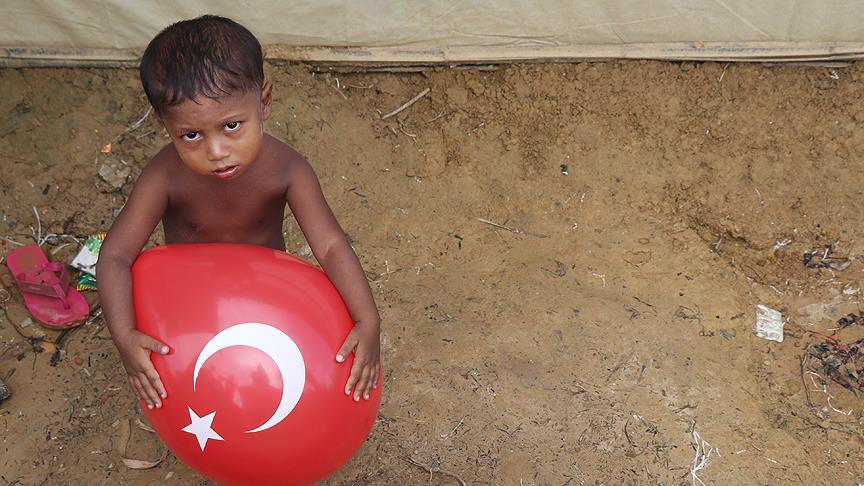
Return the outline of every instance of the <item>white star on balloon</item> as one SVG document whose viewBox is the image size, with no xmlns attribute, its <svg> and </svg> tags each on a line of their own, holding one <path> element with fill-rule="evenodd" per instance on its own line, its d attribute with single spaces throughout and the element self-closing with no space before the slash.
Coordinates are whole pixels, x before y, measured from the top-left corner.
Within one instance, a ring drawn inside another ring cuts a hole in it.
<svg viewBox="0 0 864 486">
<path fill-rule="evenodd" d="M 187 406 L 189 412 L 191 423 L 181 430 L 194 435 L 195 435 L 202 451 L 204 451 L 207 441 L 211 439 L 216 440 L 224 440 L 221 436 L 212 429 L 212 423 L 215 416 L 215 411 L 200 418 L 190 407 Z"/>
</svg>

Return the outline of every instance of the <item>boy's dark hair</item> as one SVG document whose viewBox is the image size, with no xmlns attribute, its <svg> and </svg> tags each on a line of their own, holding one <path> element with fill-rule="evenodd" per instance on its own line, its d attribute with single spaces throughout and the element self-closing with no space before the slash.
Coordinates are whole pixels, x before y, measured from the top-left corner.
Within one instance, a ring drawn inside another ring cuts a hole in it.
<svg viewBox="0 0 864 486">
<path fill-rule="evenodd" d="M 157 113 L 164 113 L 169 107 L 200 96 L 215 98 L 237 92 L 249 92 L 261 89 L 264 81 L 262 49 L 259 42 L 249 30 L 230 19 L 211 15 L 205 15 L 194 19 L 177 22 L 167 27 L 151 40 L 143 54 L 139 69 L 140 78 L 149 101 Z"/>
</svg>

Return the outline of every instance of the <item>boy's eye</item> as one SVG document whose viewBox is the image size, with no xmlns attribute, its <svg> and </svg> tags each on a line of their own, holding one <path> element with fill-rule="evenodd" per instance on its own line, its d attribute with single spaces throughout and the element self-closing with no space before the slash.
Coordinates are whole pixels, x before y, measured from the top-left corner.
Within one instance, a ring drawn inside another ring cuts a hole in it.
<svg viewBox="0 0 864 486">
<path fill-rule="evenodd" d="M 182 138 L 185 140 L 190 141 L 194 141 L 200 138 L 200 134 L 197 132 L 188 132 L 184 134 L 183 133 Z"/>
<path fill-rule="evenodd" d="M 240 126 L 240 122 L 234 121 L 225 124 L 226 129 L 229 131 L 236 131 Z"/>
</svg>

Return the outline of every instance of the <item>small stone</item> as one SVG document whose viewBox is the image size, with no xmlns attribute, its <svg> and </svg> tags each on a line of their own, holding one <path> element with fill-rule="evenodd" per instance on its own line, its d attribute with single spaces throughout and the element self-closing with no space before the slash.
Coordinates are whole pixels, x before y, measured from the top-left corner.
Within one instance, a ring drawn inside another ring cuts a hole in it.
<svg viewBox="0 0 864 486">
<path fill-rule="evenodd" d="M 101 179 L 116 189 L 122 188 L 126 183 L 131 173 L 131 167 L 115 159 L 109 159 L 100 166 L 99 175 Z"/>
<path fill-rule="evenodd" d="M 736 335 L 736 331 L 733 329 L 721 329 L 720 332 L 721 335 L 724 339 L 729 340 L 733 339 Z"/>
<path fill-rule="evenodd" d="M 3 401 L 11 396 L 11 393 L 9 389 L 5 383 L 1 380 L 0 381 L 0 402 L 4 402 Z"/>
</svg>

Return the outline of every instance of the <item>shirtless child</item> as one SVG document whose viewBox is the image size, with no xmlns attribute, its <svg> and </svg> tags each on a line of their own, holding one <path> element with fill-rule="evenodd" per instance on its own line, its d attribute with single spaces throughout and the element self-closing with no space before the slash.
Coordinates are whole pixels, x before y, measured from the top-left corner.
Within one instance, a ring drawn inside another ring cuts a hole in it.
<svg viewBox="0 0 864 486">
<path fill-rule="evenodd" d="M 264 122 L 271 114 L 272 84 L 264 79 L 261 45 L 249 31 L 232 20 L 211 15 L 172 24 L 150 41 L 140 64 L 140 76 L 146 95 L 172 140 L 146 165 L 121 213 L 116 218 L 102 246 L 98 262 L 99 296 L 110 331 L 135 394 L 150 408 L 160 408 L 167 393 L 150 360 L 150 352 L 168 353 L 168 346 L 136 330 L 130 268 L 161 219 L 167 244 L 223 242 L 253 244 L 285 251 L 282 223 L 286 202 L 295 217 L 315 257 L 345 301 L 356 324 L 334 358 L 341 363 L 353 351 L 354 361 L 344 392 L 356 401 L 366 398 L 377 383 L 380 366 L 379 348 L 380 318 L 362 268 L 323 195 L 317 177 L 307 161 L 288 146 L 264 132 Z"/>
</svg>

